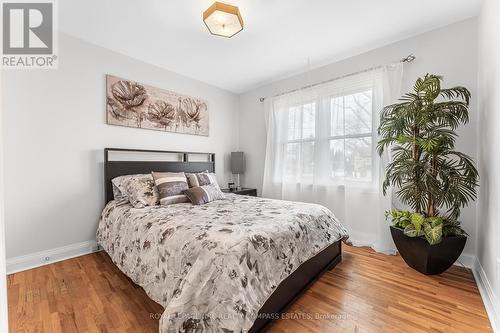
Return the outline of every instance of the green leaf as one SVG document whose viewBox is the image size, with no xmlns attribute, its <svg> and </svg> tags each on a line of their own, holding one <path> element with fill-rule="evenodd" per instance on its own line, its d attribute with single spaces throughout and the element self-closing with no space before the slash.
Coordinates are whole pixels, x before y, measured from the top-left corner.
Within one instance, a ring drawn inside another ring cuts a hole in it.
<svg viewBox="0 0 500 333">
<path fill-rule="evenodd" d="M 430 217 L 426 219 L 431 225 L 431 227 L 435 227 L 441 224 L 443 224 L 443 219 L 440 217 Z"/>
<path fill-rule="evenodd" d="M 418 213 L 412 213 L 411 216 L 411 223 L 419 233 L 422 228 L 423 223 L 424 225 L 425 220 L 424 216 Z"/>
<path fill-rule="evenodd" d="M 438 224 L 438 225 L 434 227 L 429 223 L 425 223 L 424 225 L 424 229 L 425 237 L 430 245 L 434 245 L 440 243 L 442 240 L 442 234 L 443 236 L 442 229 L 443 224 Z"/>
<path fill-rule="evenodd" d="M 390 215 L 393 224 L 394 226 L 399 227 L 404 229 L 408 224 L 411 224 L 410 218 L 412 213 L 408 211 L 404 211 L 393 210 L 389 211 L 386 211 L 385 216 L 386 214 L 386 220 Z"/>
<path fill-rule="evenodd" d="M 412 224 L 410 224 L 406 226 L 404 230 L 404 234 L 409 237 L 417 237 L 424 236 L 424 231 L 422 230 L 416 230 L 415 226 Z"/>
<path fill-rule="evenodd" d="M 411 225 L 411 222 L 409 218 L 407 217 L 402 217 L 400 220 L 399 225 L 400 227 L 405 228 L 409 225 Z"/>
</svg>

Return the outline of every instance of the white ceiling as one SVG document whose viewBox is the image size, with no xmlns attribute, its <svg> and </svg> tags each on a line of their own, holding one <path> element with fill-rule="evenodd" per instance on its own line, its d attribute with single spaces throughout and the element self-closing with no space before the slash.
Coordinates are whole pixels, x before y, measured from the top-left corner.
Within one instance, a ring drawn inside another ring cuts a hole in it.
<svg viewBox="0 0 500 333">
<path fill-rule="evenodd" d="M 227 0 L 226 2 L 239 6 L 245 23 L 244 30 L 232 38 L 228 39 L 210 35 L 202 20 L 202 12 L 212 4 L 211 0 L 65 0 L 59 2 L 60 29 L 64 32 L 92 43 L 236 93 L 240 93 L 305 69 L 308 61 L 314 66 L 365 51 L 477 15 L 479 11 L 482 0 Z"/>
</svg>

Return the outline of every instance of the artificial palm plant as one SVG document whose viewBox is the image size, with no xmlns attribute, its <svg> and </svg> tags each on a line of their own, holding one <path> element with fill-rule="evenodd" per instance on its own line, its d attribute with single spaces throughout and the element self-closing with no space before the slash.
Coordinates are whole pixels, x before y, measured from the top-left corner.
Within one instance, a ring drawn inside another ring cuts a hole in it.
<svg viewBox="0 0 500 333">
<path fill-rule="evenodd" d="M 395 225 L 405 229 L 405 234 L 412 237 L 425 236 L 431 244 L 440 243 L 442 235 L 457 234 L 464 234 L 458 221 L 460 209 L 476 198 L 476 188 L 478 184 L 478 173 L 471 158 L 465 154 L 455 150 L 456 130 L 458 126 L 468 123 L 469 119 L 468 111 L 471 94 L 465 87 L 441 88 L 442 77 L 428 74 L 416 81 L 413 92 L 405 94 L 398 103 L 385 107 L 381 113 L 380 124 L 378 131 L 381 138 L 376 148 L 381 155 L 387 148 L 392 150 L 392 162 L 387 166 L 383 190 L 385 194 L 388 187 L 393 186 L 397 188 L 396 194 L 402 202 L 414 210 L 411 214 L 393 211 L 391 215 Z"/>
</svg>

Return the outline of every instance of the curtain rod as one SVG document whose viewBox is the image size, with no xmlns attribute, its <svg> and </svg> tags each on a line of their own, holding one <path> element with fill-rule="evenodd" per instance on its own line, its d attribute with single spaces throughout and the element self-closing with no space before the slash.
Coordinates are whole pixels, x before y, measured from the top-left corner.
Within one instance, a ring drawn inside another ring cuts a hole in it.
<svg viewBox="0 0 500 333">
<path fill-rule="evenodd" d="M 378 69 L 382 67 L 382 65 L 381 65 L 369 68 L 359 71 L 341 76 L 333 78 L 328 80 L 305 86 L 284 92 L 277 94 L 271 97 L 278 97 L 287 94 L 310 88 L 337 80 L 358 74 L 367 72 Z M 416 58 L 417 57 L 412 54 L 411 54 L 398 61 L 401 63 L 409 63 L 413 62 Z M 260 102 L 264 102 L 267 97 L 261 97 L 259 98 Z"/>
</svg>

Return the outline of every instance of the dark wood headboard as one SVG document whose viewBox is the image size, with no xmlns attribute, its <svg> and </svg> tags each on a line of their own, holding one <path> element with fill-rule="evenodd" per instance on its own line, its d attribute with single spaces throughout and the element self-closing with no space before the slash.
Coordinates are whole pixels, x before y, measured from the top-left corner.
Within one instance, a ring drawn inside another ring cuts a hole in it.
<svg viewBox="0 0 500 333">
<path fill-rule="evenodd" d="M 128 149 L 118 148 L 104 148 L 104 172 L 105 204 L 114 199 L 111 180 L 116 177 L 124 175 L 135 174 L 146 174 L 152 171 L 165 172 L 202 172 L 207 170 L 210 172 L 215 172 L 215 153 L 209 153 L 187 152 L 173 151 L 151 150 Z M 158 154 L 179 155 L 179 161 L 157 161 L 148 159 L 143 161 L 137 159 L 131 160 L 110 160 L 110 152 L 125 153 L 136 153 L 141 155 L 149 153 L 154 154 Z M 190 155 L 198 155 L 206 156 L 207 161 L 189 161 Z"/>
</svg>

